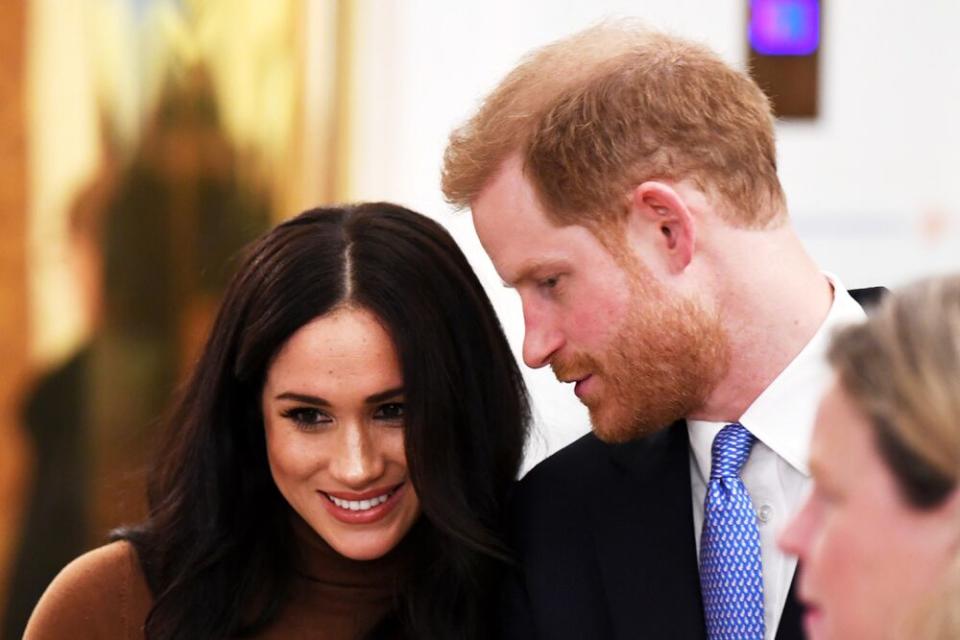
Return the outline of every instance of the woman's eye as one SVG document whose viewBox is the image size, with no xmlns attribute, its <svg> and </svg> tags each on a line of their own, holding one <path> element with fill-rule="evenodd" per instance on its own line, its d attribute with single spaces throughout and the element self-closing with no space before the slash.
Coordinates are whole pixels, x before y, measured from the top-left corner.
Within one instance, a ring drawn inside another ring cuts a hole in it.
<svg viewBox="0 0 960 640">
<path fill-rule="evenodd" d="M 331 418 L 325 413 L 319 409 L 307 407 L 298 407 L 286 410 L 282 413 L 282 417 L 292 420 L 299 428 L 310 429 L 332 422 Z"/>
<path fill-rule="evenodd" d="M 374 413 L 374 418 L 376 419 L 394 421 L 402 421 L 404 417 L 404 407 L 403 403 L 395 402 L 393 403 L 389 403 L 379 406 Z"/>
<path fill-rule="evenodd" d="M 842 502 L 842 496 L 840 496 L 838 492 L 832 491 L 829 487 L 825 486 L 821 483 L 814 483 L 813 496 L 820 504 L 828 506 L 834 506 Z"/>
</svg>

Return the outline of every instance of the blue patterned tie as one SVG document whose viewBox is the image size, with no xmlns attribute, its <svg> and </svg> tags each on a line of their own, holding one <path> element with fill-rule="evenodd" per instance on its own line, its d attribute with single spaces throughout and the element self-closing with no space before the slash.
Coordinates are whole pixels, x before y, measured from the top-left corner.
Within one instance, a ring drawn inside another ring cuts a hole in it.
<svg viewBox="0 0 960 640">
<path fill-rule="evenodd" d="M 763 640 L 765 630 L 761 551 L 756 516 L 748 493 L 740 477 L 740 472 L 756 439 L 740 423 L 733 423 L 724 427 L 715 438 L 712 447 L 711 472 L 704 507 L 704 517 L 700 548 L 700 576 L 708 640 Z"/>
</svg>

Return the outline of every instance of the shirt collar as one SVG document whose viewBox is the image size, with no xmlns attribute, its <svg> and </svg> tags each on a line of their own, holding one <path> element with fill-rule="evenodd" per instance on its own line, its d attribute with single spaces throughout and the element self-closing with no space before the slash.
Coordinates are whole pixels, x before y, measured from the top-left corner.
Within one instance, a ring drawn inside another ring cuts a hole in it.
<svg viewBox="0 0 960 640">
<path fill-rule="evenodd" d="M 837 327 L 865 319 L 865 313 L 861 306 L 853 299 L 835 275 L 824 273 L 834 290 L 833 301 L 826 317 L 814 335 L 801 351 L 745 411 L 738 421 L 762 442 L 804 475 L 809 475 L 808 462 L 809 448 L 816 411 L 821 397 L 830 379 L 830 371 L 826 356 L 832 334 Z M 711 463 L 711 450 L 713 439 L 726 423 L 688 420 L 688 428 L 691 449 L 703 478 L 709 478 Z"/>
</svg>

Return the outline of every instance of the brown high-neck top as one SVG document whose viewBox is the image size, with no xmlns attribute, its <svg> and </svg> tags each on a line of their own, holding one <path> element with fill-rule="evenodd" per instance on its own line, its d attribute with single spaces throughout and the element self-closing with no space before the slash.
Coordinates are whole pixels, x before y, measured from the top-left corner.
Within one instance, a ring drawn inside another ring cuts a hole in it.
<svg viewBox="0 0 960 640">
<path fill-rule="evenodd" d="M 261 639 L 302 639 L 339 640 L 362 638 L 392 608 L 397 577 L 410 557 L 409 545 L 400 545 L 384 557 L 369 561 L 355 561 L 338 554 L 299 517 L 292 517 L 300 560 L 288 599 L 274 623 L 253 637 Z M 140 566 L 136 552 L 130 543 L 121 541 L 94 550 L 73 561 L 55 578 L 36 606 L 25 631 L 24 640 L 144 640 L 143 625 L 153 600 Z"/>
</svg>

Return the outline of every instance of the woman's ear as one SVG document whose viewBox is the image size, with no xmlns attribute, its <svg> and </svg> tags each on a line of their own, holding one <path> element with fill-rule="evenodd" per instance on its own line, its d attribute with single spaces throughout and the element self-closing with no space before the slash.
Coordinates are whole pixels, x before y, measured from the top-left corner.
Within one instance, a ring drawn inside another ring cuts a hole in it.
<svg viewBox="0 0 960 640">
<path fill-rule="evenodd" d="M 634 188 L 630 196 L 628 225 L 636 230 L 644 229 L 643 237 L 653 244 L 653 252 L 662 259 L 670 273 L 681 273 L 691 262 L 696 243 L 696 232 L 693 214 L 679 193 L 667 183 L 656 181 L 647 181 Z"/>
</svg>

